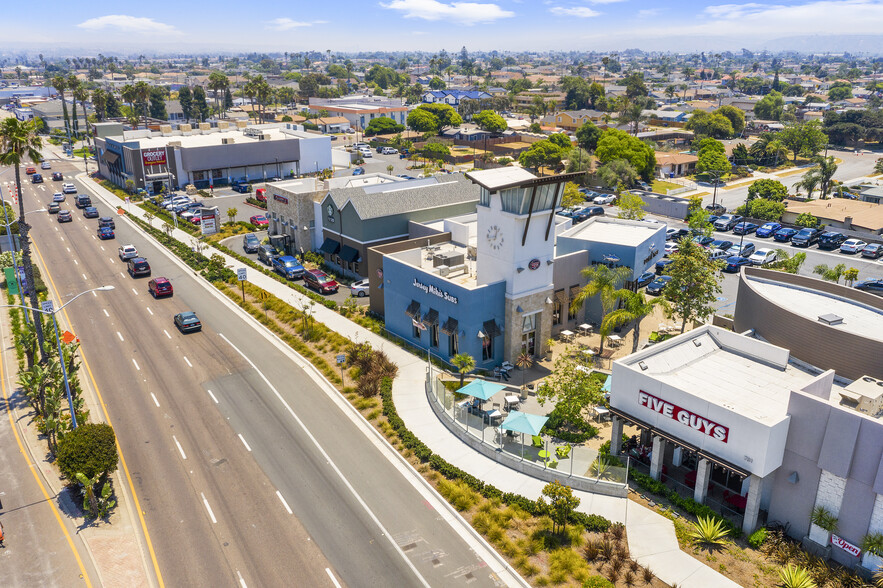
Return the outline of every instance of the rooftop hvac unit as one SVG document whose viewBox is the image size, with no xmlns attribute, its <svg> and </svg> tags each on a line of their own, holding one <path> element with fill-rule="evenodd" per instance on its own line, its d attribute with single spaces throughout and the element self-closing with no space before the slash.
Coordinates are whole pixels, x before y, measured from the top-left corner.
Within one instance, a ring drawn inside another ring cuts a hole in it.
<svg viewBox="0 0 883 588">
<path fill-rule="evenodd" d="M 464 264 L 464 254 L 453 251 L 434 254 L 433 259 L 433 267 L 445 266 L 449 267 Z"/>
</svg>

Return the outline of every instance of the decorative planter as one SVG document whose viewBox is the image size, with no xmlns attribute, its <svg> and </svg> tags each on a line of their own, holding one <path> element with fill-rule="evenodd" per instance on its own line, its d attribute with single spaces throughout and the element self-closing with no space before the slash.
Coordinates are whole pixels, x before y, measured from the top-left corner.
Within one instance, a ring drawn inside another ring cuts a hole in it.
<svg viewBox="0 0 883 588">
<path fill-rule="evenodd" d="M 869 551 L 864 551 L 862 555 L 862 567 L 870 571 L 874 572 L 883 567 L 883 557 L 874 554 Z"/>
<path fill-rule="evenodd" d="M 813 523 L 810 526 L 809 538 L 814 542 L 823 547 L 829 545 L 830 541 L 830 532 L 820 527 Z"/>
</svg>

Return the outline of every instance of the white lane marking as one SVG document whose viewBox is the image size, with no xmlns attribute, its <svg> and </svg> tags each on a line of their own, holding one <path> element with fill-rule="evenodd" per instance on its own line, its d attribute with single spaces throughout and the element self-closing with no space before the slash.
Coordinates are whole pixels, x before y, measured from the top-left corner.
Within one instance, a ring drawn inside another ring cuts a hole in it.
<svg viewBox="0 0 883 588">
<path fill-rule="evenodd" d="M 133 286 L 132 290 L 135 295 L 138 295 L 138 292 Z"/>
<path fill-rule="evenodd" d="M 157 398 L 156 397 L 152 392 L 151 395 L 151 396 L 154 402 L 157 407 L 160 407 L 160 405 Z"/>
<path fill-rule="evenodd" d="M 237 435 L 238 436 L 242 442 L 245 447 L 246 447 L 247 451 L 251 452 L 252 451 L 250 447 L 246 441 L 245 440 L 241 433 Z"/>
<path fill-rule="evenodd" d="M 147 310 L 152 317 L 154 313 L 152 311 L 149 307 L 146 307 Z"/>
<path fill-rule="evenodd" d="M 282 495 L 280 491 L 277 490 L 276 493 L 277 496 L 288 513 L 289 514 L 293 514 L 293 512 L 286 501 Z"/>
<path fill-rule="evenodd" d="M 333 583 L 336 587 L 337 588 L 341 588 L 341 586 L 339 582 L 338 582 L 329 568 L 326 568 L 325 570 L 327 574 Z"/>
<path fill-rule="evenodd" d="M 40 191 L 45 191 L 45 187 L 42 185 L 41 185 L 38 187 L 42 190 Z"/>
<path fill-rule="evenodd" d="M 103 313 L 104 311 L 105 316 L 109 318 L 109 314 L 107 310 L 105 309 L 103 309 Z"/>
<path fill-rule="evenodd" d="M 125 275 L 122 271 L 120 272 L 119 272 L 121 276 L 125 277 Z"/>
<path fill-rule="evenodd" d="M 68 253 L 72 252 L 71 251 L 69 247 L 66 248 Z"/>
<path fill-rule="evenodd" d="M 164 329 L 165 330 L 163 330 L 165 334 L 167 337 L 167 338 L 171 339 L 171 337 L 169 333 Z"/>
<path fill-rule="evenodd" d="M 87 278 L 85 274 L 82 274 L 84 281 L 88 279 Z"/>
<path fill-rule="evenodd" d="M 219 402 L 218 400 L 212 392 L 211 390 L 207 390 L 208 393 L 211 397 L 213 401 L 217 404 L 219 404 Z"/>
<path fill-rule="evenodd" d="M 101 250 L 104 251 L 105 251 L 104 247 L 102 246 L 100 246 Z"/>
<path fill-rule="evenodd" d="M 187 357 L 185 356 L 183 356 L 184 361 L 186 362 L 188 366 L 192 368 L 193 367 L 191 363 Z"/>
<path fill-rule="evenodd" d="M 173 434 L 173 439 L 182 457 L 182 459 L 186 460 L 187 459 L 185 454 L 181 445 L 174 435 Z"/>
<path fill-rule="evenodd" d="M 116 261 L 112 258 L 110 257 L 108 258 L 111 263 L 113 263 Z"/>
<path fill-rule="evenodd" d="M 309 438 L 319 452 L 381 532 L 387 539 L 392 547 L 400 556 L 421 584 L 427 588 L 431 587 L 426 579 L 422 576 L 413 563 L 402 550 L 388 531 L 344 475 L 328 454 L 287 402 L 269 380 L 257 367 L 251 359 L 247 356 L 224 335 L 219 333 L 220 337 L 224 339 L 234 350 L 242 356 L 262 379 Z"/>
<path fill-rule="evenodd" d="M 240 572 L 237 569 L 237 574 L 239 578 L 241 588 L 247 588 L 247 586 Z"/>
<path fill-rule="evenodd" d="M 97 293 L 94 289 L 92 292 L 93 297 L 97 297 Z"/>
<path fill-rule="evenodd" d="M 134 358 L 132 359 L 133 363 L 138 371 L 140 371 L 140 368 L 136 360 Z"/>
<path fill-rule="evenodd" d="M 78 266 L 78 262 L 77 260 L 73 260 L 76 266 L 77 264 Z"/>
<path fill-rule="evenodd" d="M 117 330 L 117 334 L 121 342 L 125 341 L 124 340 L 124 339 L 120 332 L 118 331 Z"/>
<path fill-rule="evenodd" d="M 201 493 L 202 498 L 205 506 L 212 521 L 214 525 L 215 523 L 216 525 L 217 521 L 208 502 L 203 493 Z"/>
<path fill-rule="evenodd" d="M 55 230 L 58 231 L 59 230 L 58 227 L 55 227 Z"/>
</svg>

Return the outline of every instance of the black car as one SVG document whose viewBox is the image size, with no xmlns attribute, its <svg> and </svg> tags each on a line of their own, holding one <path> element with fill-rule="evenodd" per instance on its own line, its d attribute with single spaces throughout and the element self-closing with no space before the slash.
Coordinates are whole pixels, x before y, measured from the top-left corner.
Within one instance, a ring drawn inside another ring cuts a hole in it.
<svg viewBox="0 0 883 588">
<path fill-rule="evenodd" d="M 729 250 L 735 244 L 731 241 L 727 240 L 718 239 L 712 241 L 708 244 L 708 248 L 713 249 L 719 249 L 725 251 Z"/>
<path fill-rule="evenodd" d="M 651 271 L 647 271 L 642 273 L 637 280 L 637 286 L 638 288 L 646 286 L 654 280 L 656 276 L 655 272 Z"/>
<path fill-rule="evenodd" d="M 703 247 L 709 247 L 711 243 L 715 241 L 713 237 L 702 235 L 700 235 L 693 238 L 693 241 L 697 244 Z"/>
<path fill-rule="evenodd" d="M 43 178 L 41 174 L 36 173 L 31 176 L 31 180 L 33 184 L 42 183 L 44 182 Z"/>
<path fill-rule="evenodd" d="M 264 262 L 266 265 L 270 265 L 272 258 L 279 256 L 280 254 L 276 248 L 272 245 L 268 244 L 263 244 L 258 248 L 257 252 L 259 261 Z"/>
<path fill-rule="evenodd" d="M 185 312 L 179 313 L 174 316 L 175 326 L 183 333 L 200 331 L 202 327 L 201 323 L 196 314 L 192 311 Z"/>
<path fill-rule="evenodd" d="M 883 244 L 871 243 L 866 246 L 861 252 L 861 256 L 866 258 L 877 259 L 883 256 Z"/>
<path fill-rule="evenodd" d="M 682 238 L 691 234 L 690 230 L 686 228 L 681 228 L 679 229 L 675 229 L 673 232 L 666 235 L 666 240 L 673 240 L 678 241 Z"/>
<path fill-rule="evenodd" d="M 791 239 L 791 245 L 798 247 L 808 247 L 819 241 L 819 237 L 821 233 L 820 229 L 808 228 L 803 228 L 794 235 Z"/>
<path fill-rule="evenodd" d="M 820 235 L 818 241 L 818 245 L 819 249 L 828 250 L 838 249 L 847 239 L 846 235 L 838 232 L 828 231 L 830 232 L 825 232 Z"/>
<path fill-rule="evenodd" d="M 664 289 L 667 284 L 671 281 L 672 277 L 665 275 L 660 276 L 647 286 L 646 290 L 647 294 L 654 295 L 660 295 Z"/>
<path fill-rule="evenodd" d="M 83 209 L 83 216 L 86 218 L 99 218 L 99 213 L 96 207 L 88 206 Z"/>
<path fill-rule="evenodd" d="M 876 278 L 878 279 L 873 279 L 861 281 L 854 284 L 854 288 L 864 291 L 883 296 L 883 278 Z"/>
<path fill-rule="evenodd" d="M 137 257 L 128 260 L 127 267 L 128 271 L 132 277 L 145 276 L 150 276 L 151 272 L 151 269 L 147 260 L 141 257 Z"/>
<path fill-rule="evenodd" d="M 104 227 L 108 227 L 115 230 L 115 225 L 114 221 L 112 217 L 100 217 L 98 223 L 98 228 Z"/>
<path fill-rule="evenodd" d="M 735 225 L 733 229 L 733 233 L 737 235 L 746 235 L 755 232 L 759 226 L 757 224 L 745 221 L 741 221 Z"/>
<path fill-rule="evenodd" d="M 708 205 L 704 208 L 711 213 L 717 215 L 721 215 L 726 213 L 727 209 L 723 205 L 719 204 L 712 205 Z"/>
<path fill-rule="evenodd" d="M 55 181 L 63 181 L 63 174 L 60 172 L 53 172 L 52 175 L 52 180 Z"/>
<path fill-rule="evenodd" d="M 583 209 L 583 212 L 587 214 L 589 218 L 596 216 L 600 216 L 605 214 L 603 207 L 599 206 L 594 206 Z"/>
<path fill-rule="evenodd" d="M 83 208 L 90 207 L 92 204 L 91 200 L 89 196 L 85 194 L 78 194 L 75 199 L 75 204 L 77 208 Z"/>
<path fill-rule="evenodd" d="M 72 222 L 72 216 L 71 211 L 67 210 L 60 210 L 57 215 L 57 219 L 59 223 L 68 222 Z"/>
</svg>

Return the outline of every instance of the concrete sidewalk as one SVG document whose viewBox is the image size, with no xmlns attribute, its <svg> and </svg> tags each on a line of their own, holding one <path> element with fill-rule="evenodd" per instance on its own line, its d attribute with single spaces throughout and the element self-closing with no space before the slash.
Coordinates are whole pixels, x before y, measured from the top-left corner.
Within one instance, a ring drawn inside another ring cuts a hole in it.
<svg viewBox="0 0 883 588">
<path fill-rule="evenodd" d="M 501 465 L 470 448 L 445 427 L 432 410 L 425 392 L 427 365 L 425 361 L 324 306 L 316 304 L 313 309 L 314 319 L 353 341 L 370 343 L 374 348 L 382 349 L 399 368 L 399 374 L 393 385 L 393 397 L 399 414 L 409 429 L 434 452 L 452 464 L 505 492 L 517 493 L 534 500 L 539 498 L 546 482 Z M 626 525 L 631 556 L 642 565 L 650 568 L 656 576 L 669 585 L 676 584 L 682 588 L 738 587 L 738 585 L 680 550 L 671 521 L 651 510 L 625 498 L 619 498 L 579 491 L 573 492 L 581 501 L 578 511 L 600 515 Z M 301 307 L 308 298 L 270 277 L 248 267 L 248 281 L 296 307 Z M 120 199 L 81 174 L 80 179 L 88 183 L 93 193 L 115 209 L 121 205 Z M 228 266 L 235 270 L 245 265 L 239 261 L 212 248 L 205 253 L 222 255 Z M 184 231 L 174 230 L 172 236 L 184 243 L 191 244 L 194 238 Z M 133 205 L 129 213 L 143 220 L 145 211 Z"/>
</svg>

